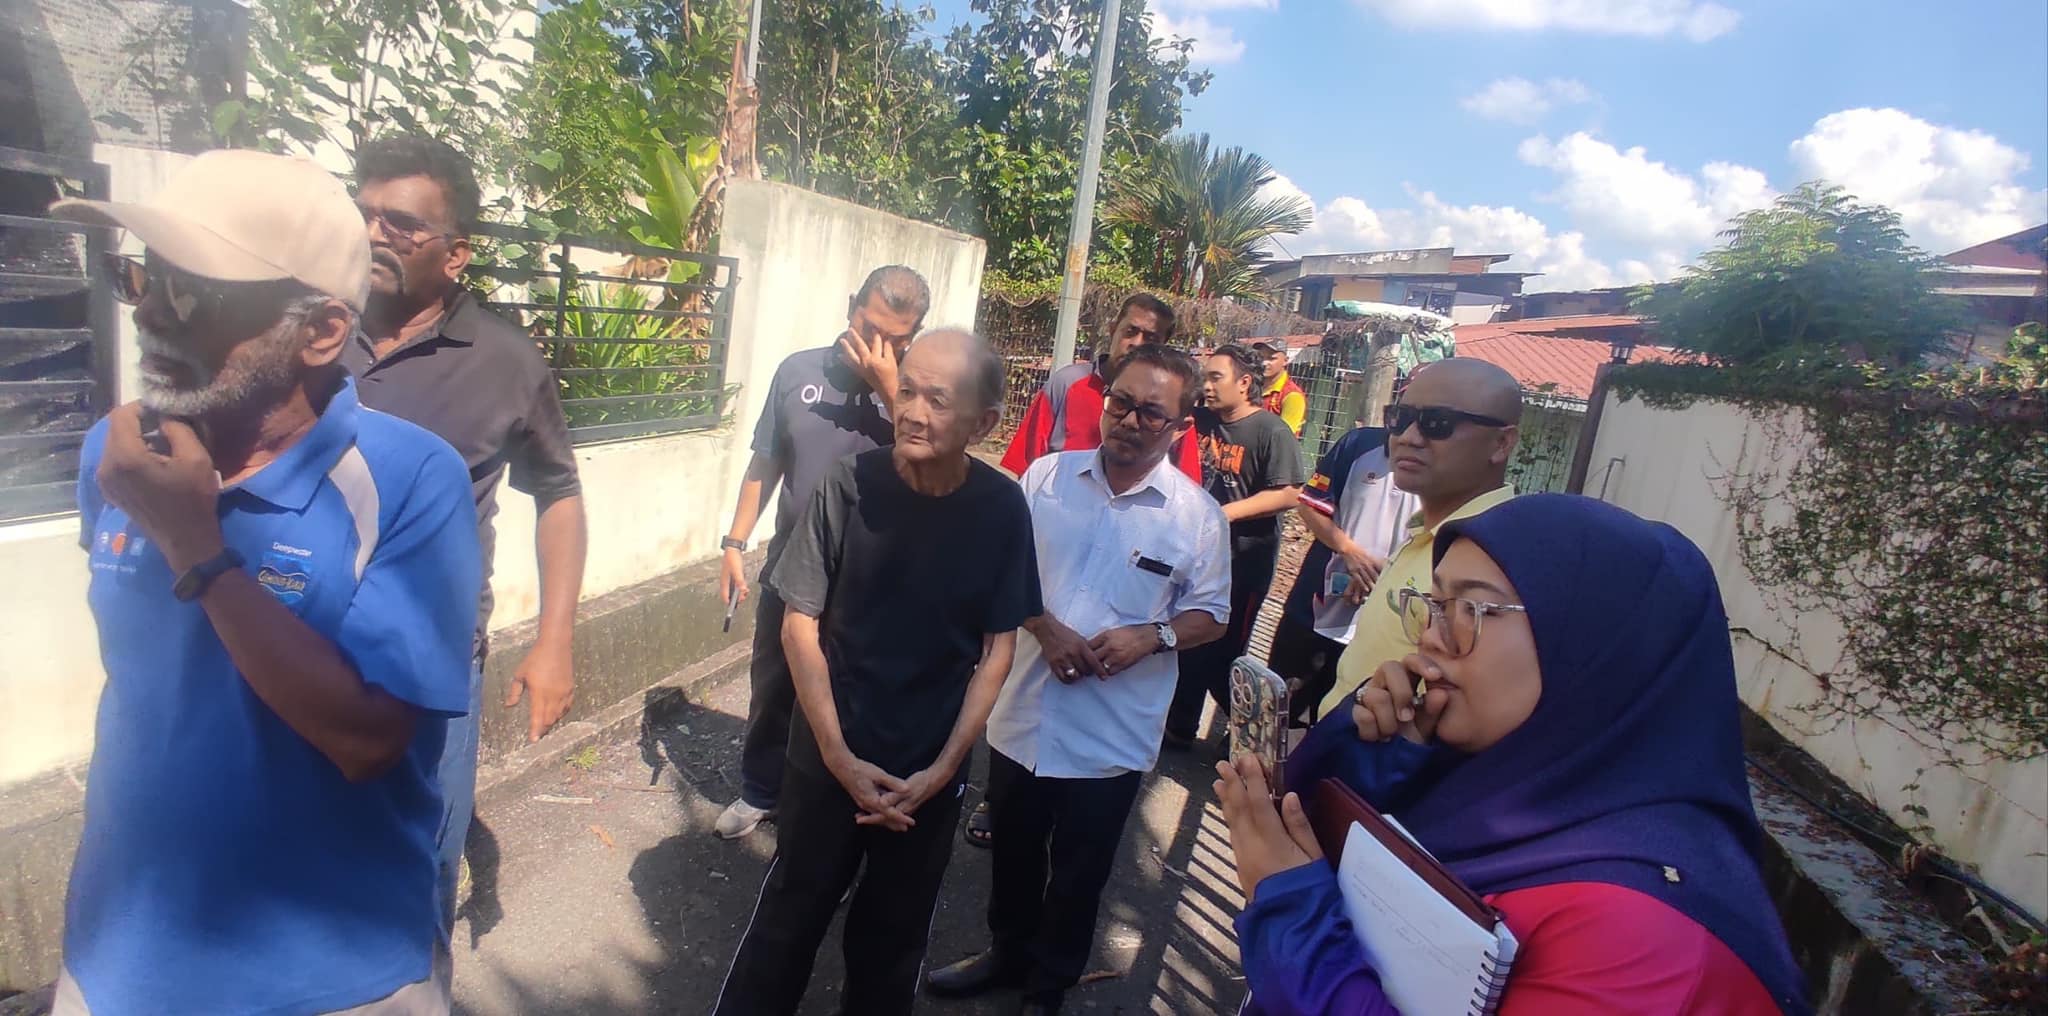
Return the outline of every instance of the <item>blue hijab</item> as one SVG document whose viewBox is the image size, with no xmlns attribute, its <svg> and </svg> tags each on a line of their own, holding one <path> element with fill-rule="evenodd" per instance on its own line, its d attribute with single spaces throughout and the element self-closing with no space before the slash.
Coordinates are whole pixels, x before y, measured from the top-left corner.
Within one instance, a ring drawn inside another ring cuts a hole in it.
<svg viewBox="0 0 2048 1016">
<path fill-rule="evenodd" d="M 1713 571 L 1697 547 L 1675 530 L 1591 498 L 1540 494 L 1518 497 L 1475 517 L 1445 525 L 1434 544 L 1437 560 L 1458 538 L 1473 541 L 1498 564 L 1527 606 L 1542 677 L 1541 698 L 1529 719 L 1495 745 L 1473 756 L 1438 747 L 1425 757 L 1403 741 L 1381 746 L 1360 741 L 1346 708 L 1320 722 L 1290 759 L 1288 778 L 1298 790 L 1329 774 L 1380 785 L 1356 787 L 1397 818 L 1437 857 L 1481 895 L 1576 880 L 1602 882 L 1641 891 L 1685 914 L 1723 942 L 1755 973 L 1786 1014 L 1807 1014 L 1804 983 L 1759 872 L 1760 829 L 1749 797 L 1727 620 Z"/>
</svg>

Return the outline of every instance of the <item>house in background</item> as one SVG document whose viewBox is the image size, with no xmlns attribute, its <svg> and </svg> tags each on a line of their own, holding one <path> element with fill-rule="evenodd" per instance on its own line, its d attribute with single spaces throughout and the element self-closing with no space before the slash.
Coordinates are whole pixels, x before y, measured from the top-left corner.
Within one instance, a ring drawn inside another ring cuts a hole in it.
<svg viewBox="0 0 2048 1016">
<path fill-rule="evenodd" d="M 2048 223 L 1944 255 L 1937 271 L 1936 290 L 1965 300 L 1969 332 L 1957 350 L 1959 360 L 1979 361 L 2002 354 L 2015 326 L 2028 322 L 2048 323 Z"/>
<path fill-rule="evenodd" d="M 1459 254 L 1451 247 L 1311 255 L 1296 260 L 1267 262 L 1260 270 L 1267 284 L 1280 295 L 1281 308 L 1318 320 L 1332 301 L 1344 300 L 1372 302 L 1415 307 L 1447 316 L 1459 323 L 1490 321 L 1507 312 L 1521 294 L 1524 280 L 1538 273 L 1492 271 L 1492 267 L 1511 258 L 1513 254 Z"/>
</svg>

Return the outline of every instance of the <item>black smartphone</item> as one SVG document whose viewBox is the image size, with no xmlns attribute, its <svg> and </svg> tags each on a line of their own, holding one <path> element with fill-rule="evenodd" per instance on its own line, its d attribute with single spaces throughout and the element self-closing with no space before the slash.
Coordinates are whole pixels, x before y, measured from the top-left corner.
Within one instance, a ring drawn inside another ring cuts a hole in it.
<svg viewBox="0 0 2048 1016">
<path fill-rule="evenodd" d="M 167 456 L 171 453 L 167 437 L 162 432 L 162 416 L 157 410 L 143 407 L 140 414 L 140 426 L 143 441 L 152 453 Z"/>
</svg>

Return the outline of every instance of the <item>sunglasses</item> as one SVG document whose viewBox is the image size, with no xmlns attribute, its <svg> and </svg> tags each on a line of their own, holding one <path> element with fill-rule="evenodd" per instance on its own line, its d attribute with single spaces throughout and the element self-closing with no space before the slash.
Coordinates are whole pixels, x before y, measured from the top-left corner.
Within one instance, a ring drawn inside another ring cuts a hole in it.
<svg viewBox="0 0 2048 1016">
<path fill-rule="evenodd" d="M 410 253 L 425 244 L 438 239 L 451 239 L 457 235 L 453 232 L 438 230 L 424 220 L 404 212 L 378 208 L 356 203 L 366 226 L 377 225 L 394 250 L 400 253 Z"/>
<path fill-rule="evenodd" d="M 180 323 L 188 324 L 203 314 L 211 319 L 218 319 L 222 308 L 232 295 L 229 283 L 216 282 L 188 273 L 169 265 L 115 252 L 101 254 L 99 265 L 100 273 L 117 301 L 130 306 L 138 306 L 160 288 Z"/>
<path fill-rule="evenodd" d="M 1416 426 L 1423 437 L 1429 440 L 1442 440 L 1450 438 L 1460 423 L 1471 423 L 1494 428 L 1504 428 L 1512 425 L 1506 421 L 1485 415 L 1439 406 L 1419 406 L 1404 404 L 1387 406 L 1383 414 L 1389 441 L 1408 430 L 1410 426 Z"/>
<path fill-rule="evenodd" d="M 1133 413 L 1137 414 L 1139 430 L 1149 433 L 1161 433 L 1173 424 L 1177 417 L 1153 404 L 1141 404 L 1118 392 L 1112 391 L 1105 396 L 1105 407 L 1107 420 L 1112 423 L 1120 422 Z"/>
<path fill-rule="evenodd" d="M 285 300 L 307 290 L 291 280 L 245 281 L 215 280 L 192 274 L 156 258 L 147 259 L 111 252 L 100 255 L 97 269 L 119 303 L 138 307 L 159 291 L 179 323 L 188 326 L 201 321 L 233 330 L 276 321 Z"/>
</svg>

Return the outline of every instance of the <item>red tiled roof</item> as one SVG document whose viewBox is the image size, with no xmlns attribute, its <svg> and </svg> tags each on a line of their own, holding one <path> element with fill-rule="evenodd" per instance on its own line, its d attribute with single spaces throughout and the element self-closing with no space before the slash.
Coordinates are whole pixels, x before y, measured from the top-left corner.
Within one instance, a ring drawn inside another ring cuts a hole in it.
<svg viewBox="0 0 2048 1016">
<path fill-rule="evenodd" d="M 1517 378 L 1526 391 L 1546 390 L 1558 396 L 1583 400 L 1589 398 L 1599 365 L 1609 361 L 1613 351 L 1602 331 L 1615 332 L 1641 324 L 1635 317 L 1590 315 L 1459 326 L 1455 330 L 1455 356 L 1482 360 L 1501 367 Z M 1669 348 L 1651 345 L 1636 345 L 1631 362 L 1670 362 L 1685 359 L 1683 354 Z M 1577 333 L 1593 337 L 1575 337 L 1562 333 Z"/>
</svg>

